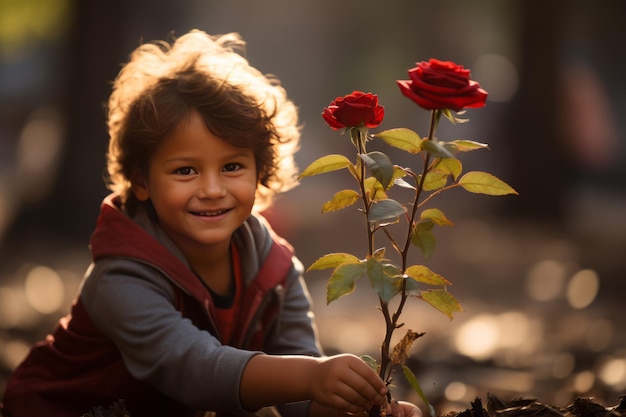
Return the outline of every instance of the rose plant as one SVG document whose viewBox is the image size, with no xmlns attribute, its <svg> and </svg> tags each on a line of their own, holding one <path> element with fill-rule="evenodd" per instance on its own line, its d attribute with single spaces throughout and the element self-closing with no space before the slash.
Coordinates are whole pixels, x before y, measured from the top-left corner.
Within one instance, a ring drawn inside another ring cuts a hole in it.
<svg viewBox="0 0 626 417">
<path fill-rule="evenodd" d="M 393 367 L 400 366 L 409 383 L 426 404 L 434 416 L 434 411 L 425 397 L 413 373 L 405 364 L 412 343 L 424 334 L 409 330 L 395 346 L 391 346 L 394 331 L 404 325 L 400 320 L 405 303 L 411 298 L 421 299 L 452 319 L 453 313 L 463 311 L 459 301 L 446 289 L 452 283 L 423 264 L 409 264 L 409 250 L 415 246 L 426 260 L 433 252 L 436 240 L 433 231 L 436 226 L 452 226 L 451 222 L 441 209 L 425 206 L 436 196 L 447 190 L 460 187 L 470 192 L 491 195 L 518 194 L 511 186 L 489 173 L 478 171 L 463 173 L 462 162 L 457 158 L 460 153 L 488 148 L 487 144 L 469 140 L 441 141 L 434 135 L 442 115 L 453 123 L 466 122 L 451 113 L 484 106 L 488 93 L 470 78 L 470 71 L 452 62 L 432 59 L 427 62 L 419 62 L 409 72 L 409 80 L 396 80 L 402 93 L 422 108 L 430 111 L 430 124 L 426 138 L 407 128 L 395 128 L 370 135 L 369 130 L 378 127 L 384 119 L 384 107 L 379 104 L 377 95 L 358 91 L 335 99 L 323 110 L 322 117 L 331 128 L 348 134 L 357 154 L 354 162 L 341 154 L 330 154 L 317 159 L 301 172 L 300 178 L 346 169 L 356 181 L 356 189 L 339 190 L 322 208 L 323 213 L 344 209 L 360 202 L 359 212 L 363 214 L 367 235 L 367 252 L 363 257 L 347 253 L 331 253 L 318 258 L 307 271 L 333 269 L 327 284 L 327 304 L 352 293 L 359 278 L 366 276 L 371 287 L 377 295 L 386 326 L 378 361 L 368 356 L 364 357 L 387 384 L 391 384 Z M 366 149 L 372 139 L 379 139 L 394 148 L 413 154 L 420 169 L 395 165 L 386 153 Z M 394 186 L 411 190 L 411 200 L 403 204 L 388 196 Z M 377 246 L 375 237 L 382 233 L 393 251 Z M 377 416 L 381 410 L 375 409 L 370 413 Z"/>
</svg>

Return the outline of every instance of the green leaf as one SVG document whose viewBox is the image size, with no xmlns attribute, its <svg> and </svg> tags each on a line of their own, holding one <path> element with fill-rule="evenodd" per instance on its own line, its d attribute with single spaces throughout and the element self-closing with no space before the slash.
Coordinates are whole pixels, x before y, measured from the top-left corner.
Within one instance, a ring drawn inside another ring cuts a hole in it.
<svg viewBox="0 0 626 417">
<path fill-rule="evenodd" d="M 330 154 L 322 157 L 311 163 L 304 171 L 300 173 L 299 178 L 316 175 L 341 169 L 346 168 L 352 165 L 352 164 L 345 156 L 336 154 Z"/>
<path fill-rule="evenodd" d="M 346 253 L 330 253 L 332 254 L 327 254 L 316 260 L 307 270 L 307 272 L 313 270 L 321 270 L 335 268 L 342 264 L 347 263 L 356 263 L 360 261 L 356 256 Z"/>
<path fill-rule="evenodd" d="M 453 153 L 462 152 L 466 152 L 481 149 L 489 149 L 488 144 L 474 141 L 470 140 L 456 140 L 448 142 L 443 142 L 442 145 L 447 149 Z"/>
<path fill-rule="evenodd" d="M 444 314 L 451 320 L 453 319 L 453 312 L 463 312 L 463 310 L 459 303 L 454 296 L 444 289 L 433 289 L 435 290 L 423 291 L 419 297 Z"/>
<path fill-rule="evenodd" d="M 413 154 L 419 153 L 421 150 L 421 139 L 417 133 L 409 129 L 403 128 L 395 128 L 397 129 L 392 129 L 381 132 L 374 135 L 375 138 L 379 138 L 389 145 Z"/>
<path fill-rule="evenodd" d="M 376 359 L 369 355 L 362 355 L 359 357 L 375 371 L 378 371 L 378 364 L 376 360 Z"/>
<path fill-rule="evenodd" d="M 420 287 L 418 282 L 406 275 L 402 278 L 406 281 L 405 286 L 405 290 L 410 294 L 419 295 L 420 291 Z"/>
<path fill-rule="evenodd" d="M 427 152 L 431 155 L 435 157 L 442 158 L 450 158 L 454 159 L 456 157 L 441 144 L 438 142 L 430 140 L 423 140 L 421 143 L 421 148 Z"/>
<path fill-rule="evenodd" d="M 368 221 L 371 223 L 376 223 L 378 224 L 397 220 L 398 217 L 406 212 L 406 208 L 396 201 L 391 199 L 385 199 L 372 204 L 368 213 Z"/>
<path fill-rule="evenodd" d="M 360 197 L 360 196 L 356 191 L 352 190 L 343 190 L 336 193 L 331 200 L 325 203 L 322 208 L 322 213 L 325 213 L 339 210 L 350 206 L 356 203 Z"/>
<path fill-rule="evenodd" d="M 435 246 L 436 240 L 432 231 L 434 223 L 431 219 L 423 219 L 415 224 L 411 238 L 411 242 L 420 249 L 425 259 L 428 259 L 434 250 Z"/>
<path fill-rule="evenodd" d="M 369 258 L 366 263 L 367 265 L 367 272 L 371 286 L 385 303 L 388 303 L 399 291 L 401 287 L 397 284 L 398 278 L 388 275 L 385 271 L 384 265 L 377 259 Z"/>
<path fill-rule="evenodd" d="M 424 210 L 421 214 L 421 219 L 431 219 L 436 225 L 443 226 L 452 226 L 453 224 L 445 215 L 442 211 L 436 208 L 432 208 Z"/>
<path fill-rule="evenodd" d="M 403 284 L 406 279 L 406 276 L 402 274 L 399 268 L 392 264 L 388 263 L 383 265 L 383 269 L 385 273 L 389 278 L 391 280 L 391 284 L 393 288 L 394 294 L 401 293 Z M 406 285 L 405 288 L 407 292 L 413 291 L 413 286 L 411 285 Z M 407 280 L 407 284 L 410 282 Z"/>
<path fill-rule="evenodd" d="M 431 417 L 436 417 L 436 413 L 434 407 L 430 404 L 425 395 L 418 382 L 416 377 L 412 371 L 406 365 L 402 365 L 403 370 L 405 378 L 410 385 L 417 394 L 422 400 L 428 408 Z"/>
<path fill-rule="evenodd" d="M 448 158 L 444 158 L 439 160 L 439 162 L 433 168 L 438 171 L 452 176 L 456 180 L 462 171 L 462 165 L 461 160 Z"/>
<path fill-rule="evenodd" d="M 460 178 L 458 182 L 464 189 L 470 192 L 496 196 L 514 194 L 519 194 L 513 188 L 503 181 L 489 173 L 478 171 L 473 171 L 467 173 Z"/>
<path fill-rule="evenodd" d="M 333 272 L 327 283 L 327 304 L 328 304 L 337 299 L 353 292 L 356 286 L 355 281 L 359 279 L 364 273 L 366 269 L 366 264 L 360 261 L 355 263 L 345 263 L 338 266 Z"/>
<path fill-rule="evenodd" d="M 364 162 L 372 174 L 382 185 L 385 190 L 387 188 L 393 179 L 394 175 L 394 167 L 391 161 L 386 154 L 376 151 L 365 154 L 361 154 L 360 157 Z"/>
<path fill-rule="evenodd" d="M 435 273 L 424 265 L 414 265 L 406 268 L 405 274 L 414 280 L 418 282 L 430 285 L 444 286 L 451 285 L 453 284 L 447 280 L 442 276 Z"/>
</svg>

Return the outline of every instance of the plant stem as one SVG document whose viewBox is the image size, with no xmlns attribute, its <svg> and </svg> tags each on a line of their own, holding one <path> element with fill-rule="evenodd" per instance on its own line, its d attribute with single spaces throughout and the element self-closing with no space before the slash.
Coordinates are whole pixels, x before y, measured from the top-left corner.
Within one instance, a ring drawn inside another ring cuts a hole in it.
<svg viewBox="0 0 626 417">
<path fill-rule="evenodd" d="M 366 154 L 366 134 L 361 129 L 353 128 L 349 134 L 356 134 L 356 141 L 358 154 L 357 157 L 358 158 L 357 163 L 359 168 L 359 185 L 364 206 L 364 213 L 366 218 L 368 245 L 368 257 L 372 256 L 374 252 L 374 232 L 371 227 L 369 221 L 369 211 L 372 204 L 366 192 L 365 185 L 365 166 L 359 155 Z"/>
<path fill-rule="evenodd" d="M 380 377 L 385 381 L 389 380 L 391 372 L 391 367 L 389 366 L 391 362 L 390 354 L 391 346 L 391 339 L 396 328 L 400 327 L 398 321 L 400 317 L 408 296 L 406 290 L 406 281 L 403 280 L 402 285 L 401 298 L 398 307 L 392 316 L 389 311 L 389 305 L 379 297 L 380 307 L 385 319 L 386 327 L 385 337 L 381 345 L 381 356 Z M 424 159 L 424 163 L 422 173 L 416 188 L 414 201 L 410 216 L 408 217 L 409 226 L 404 246 L 400 253 L 402 261 L 402 268 L 403 274 L 407 267 L 408 253 L 410 248 L 413 226 L 419 205 L 419 200 L 421 196 L 426 176 L 430 168 L 430 154 L 427 153 Z M 430 127 L 427 140 L 433 140 L 437 124 L 440 114 L 440 110 L 433 110 L 431 113 Z"/>
<path fill-rule="evenodd" d="M 402 270 L 404 271 L 407 267 L 408 254 L 410 247 L 414 221 L 416 216 L 419 205 L 419 200 L 422 193 L 425 180 L 430 167 L 430 155 L 428 152 L 425 157 L 421 177 L 415 193 L 415 196 L 409 220 L 409 226 L 404 246 L 401 253 L 402 261 Z M 431 116 L 429 132 L 427 140 L 433 140 L 436 127 L 439 116 L 440 110 L 432 110 Z"/>
</svg>

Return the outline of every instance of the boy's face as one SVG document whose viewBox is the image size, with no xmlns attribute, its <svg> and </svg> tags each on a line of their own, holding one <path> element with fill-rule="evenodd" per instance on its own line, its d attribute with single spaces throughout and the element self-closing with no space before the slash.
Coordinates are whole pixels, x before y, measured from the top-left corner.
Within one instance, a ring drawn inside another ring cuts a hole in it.
<svg viewBox="0 0 626 417">
<path fill-rule="evenodd" d="M 249 216 L 254 203 L 257 184 L 255 156 L 251 149 L 235 147 L 211 133 L 197 113 L 193 113 L 179 125 L 158 149 L 151 159 L 147 178 L 132 187 L 139 201 L 151 200 L 162 228 L 189 259 L 205 255 L 212 250 L 226 250 L 229 246 L 231 235 Z"/>
</svg>

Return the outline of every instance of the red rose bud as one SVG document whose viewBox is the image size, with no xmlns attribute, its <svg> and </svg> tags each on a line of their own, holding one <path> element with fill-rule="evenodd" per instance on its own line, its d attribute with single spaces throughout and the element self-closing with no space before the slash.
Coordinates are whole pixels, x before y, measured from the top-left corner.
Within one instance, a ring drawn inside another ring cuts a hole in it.
<svg viewBox="0 0 626 417">
<path fill-rule="evenodd" d="M 384 117 L 384 107 L 379 105 L 377 95 L 358 91 L 357 91 L 343 97 L 336 98 L 328 107 L 324 108 L 322 115 L 327 124 L 333 129 L 337 130 L 345 128 L 365 126 L 369 128 L 377 127 L 382 121 Z"/>
<path fill-rule="evenodd" d="M 476 81 L 470 80 L 470 71 L 450 61 L 442 61 L 431 59 L 427 62 L 418 62 L 415 67 L 408 71 L 410 80 L 397 80 L 396 82 L 405 96 L 412 100 L 421 107 L 428 110 L 443 109 L 451 109 L 457 112 L 465 108 L 476 108 L 484 106 L 488 94 Z"/>
</svg>

